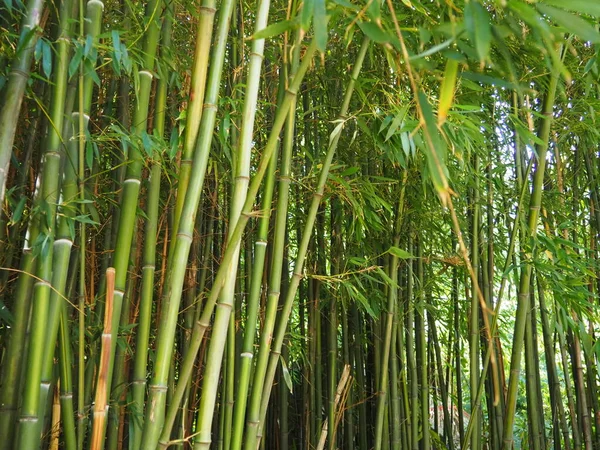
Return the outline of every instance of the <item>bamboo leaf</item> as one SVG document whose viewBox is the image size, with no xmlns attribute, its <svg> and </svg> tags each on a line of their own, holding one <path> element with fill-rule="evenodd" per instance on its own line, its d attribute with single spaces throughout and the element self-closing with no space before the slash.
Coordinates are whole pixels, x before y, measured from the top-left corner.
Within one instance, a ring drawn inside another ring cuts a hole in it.
<svg viewBox="0 0 600 450">
<path fill-rule="evenodd" d="M 388 250 L 387 252 L 400 259 L 411 259 L 416 258 L 412 254 L 404 250 L 394 246 L 391 246 Z"/>
<path fill-rule="evenodd" d="M 386 141 L 387 141 L 395 134 L 399 127 L 402 123 L 406 115 L 407 109 L 408 111 L 408 106 L 404 106 L 395 117 L 390 126 L 386 135 L 385 140 Z"/>
<path fill-rule="evenodd" d="M 508 6 L 518 17 L 534 29 L 547 37 L 552 35 L 548 24 L 538 13 L 534 8 L 522 2 L 513 0 L 509 2 Z"/>
<path fill-rule="evenodd" d="M 409 56 L 409 60 L 414 61 L 436 53 L 448 47 L 455 41 L 455 36 L 449 39 L 428 49 L 423 52 L 416 55 Z"/>
<path fill-rule="evenodd" d="M 325 50 L 327 45 L 328 36 L 327 23 L 327 13 L 325 4 L 325 0 L 314 0 L 314 27 L 315 37 L 317 44 L 317 48 L 322 54 Z"/>
<path fill-rule="evenodd" d="M 372 20 L 379 21 L 381 17 L 380 10 L 380 1 L 378 0 L 368 0 L 368 5 L 367 12 L 369 16 Z"/>
<path fill-rule="evenodd" d="M 545 0 L 538 5 L 548 5 L 583 14 L 594 16 L 600 18 L 600 3 L 596 1 L 584 0 Z"/>
<path fill-rule="evenodd" d="M 442 140 L 440 139 L 436 121 L 430 104 L 424 92 L 420 91 L 418 95 L 418 99 L 424 124 L 425 143 L 424 148 L 432 181 L 434 186 L 443 205 L 446 205 L 449 192 L 449 187 L 447 177 L 447 170 L 445 164 L 445 147 Z"/>
<path fill-rule="evenodd" d="M 550 17 L 558 24 L 563 27 L 568 31 L 587 41 L 594 43 L 600 43 L 600 33 L 586 20 L 573 14 L 546 4 L 541 3 L 536 6 L 542 13 Z"/>
<path fill-rule="evenodd" d="M 43 71 L 47 78 L 51 77 L 52 71 L 52 54 L 51 47 L 48 42 L 44 40 L 39 40 L 42 44 L 42 67 Z"/>
<path fill-rule="evenodd" d="M 286 384 L 291 394 L 292 392 L 293 394 L 293 385 L 289 370 L 285 361 L 283 357 L 280 358 L 280 359 L 282 367 L 282 373 Z"/>
<path fill-rule="evenodd" d="M 438 113 L 438 124 L 442 124 L 445 120 L 448 112 L 452 105 L 456 83 L 458 68 L 458 61 L 452 59 L 448 59 L 446 65 L 440 91 Z"/>
<path fill-rule="evenodd" d="M 372 41 L 381 44 L 388 43 L 392 40 L 391 36 L 382 29 L 376 24 L 372 22 L 358 22 L 359 26 L 365 35 L 369 37 Z"/>
<path fill-rule="evenodd" d="M 294 20 L 286 20 L 272 24 L 253 34 L 250 39 L 254 40 L 271 38 L 272 37 L 277 36 L 285 32 L 293 29 L 297 26 L 297 22 Z"/>
<path fill-rule="evenodd" d="M 314 8 L 314 4 L 315 0 L 304 0 L 301 17 L 301 29 L 306 32 L 309 28 L 313 17 Z"/>
<path fill-rule="evenodd" d="M 13 212 L 12 217 L 9 223 L 11 225 L 18 223 L 21 219 L 24 208 L 26 204 L 27 197 L 23 196 L 22 196 L 19 201 Z"/>
<path fill-rule="evenodd" d="M 465 24 L 468 33 L 475 46 L 478 55 L 481 62 L 487 61 L 491 45 L 491 40 L 492 36 L 490 22 L 491 20 L 488 12 L 480 2 L 475 0 L 471 0 L 470 2 L 466 3 L 464 12 Z"/>
<path fill-rule="evenodd" d="M 343 7 L 350 9 L 354 11 L 359 11 L 360 9 L 358 6 L 353 4 L 347 0 L 332 0 L 332 3 L 336 4 Z"/>
</svg>

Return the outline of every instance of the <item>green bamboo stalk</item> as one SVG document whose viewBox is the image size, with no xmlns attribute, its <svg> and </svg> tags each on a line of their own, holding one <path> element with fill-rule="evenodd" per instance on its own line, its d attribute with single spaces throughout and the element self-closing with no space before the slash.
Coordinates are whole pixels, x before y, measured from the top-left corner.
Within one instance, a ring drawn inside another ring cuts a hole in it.
<svg viewBox="0 0 600 450">
<path fill-rule="evenodd" d="M 529 287 L 532 268 L 530 264 L 526 264 L 522 269 L 519 283 L 518 302 L 515 323 L 508 389 L 506 401 L 506 408 L 504 420 L 503 441 L 502 450 L 511 450 L 513 443 L 513 430 L 515 418 L 516 404 L 521 361 L 527 315 L 529 307 Z M 549 138 L 553 115 L 554 100 L 559 76 L 556 70 L 552 70 L 543 106 L 544 117 L 541 122 L 538 136 L 542 142 L 537 145 L 537 166 L 535 171 L 529 208 L 528 225 L 527 235 L 533 239 L 536 231 L 542 196 L 543 184 Z"/>
<path fill-rule="evenodd" d="M 392 346 L 393 327 L 396 311 L 397 295 L 398 265 L 399 263 L 397 255 L 391 255 L 391 261 L 389 271 L 389 276 L 391 280 L 388 290 L 388 295 L 387 312 L 385 318 L 385 332 L 383 344 L 383 351 L 381 363 L 379 389 L 377 401 L 377 411 L 375 435 L 375 449 L 380 450 L 382 447 L 384 417 L 388 402 L 387 398 L 389 379 L 389 370 L 390 352 L 395 350 Z M 398 234 L 394 239 L 394 246 L 398 248 L 400 239 Z M 391 364 L 396 364 L 393 360 Z"/>
<path fill-rule="evenodd" d="M 268 294 L 263 327 L 260 333 L 260 341 L 257 362 L 254 370 L 251 395 L 246 420 L 248 428 L 259 420 L 260 408 L 260 401 L 268 363 L 269 351 L 275 325 L 280 294 L 283 269 L 283 260 L 288 213 L 290 177 L 296 110 L 296 103 L 295 99 L 290 107 L 285 127 L 279 176 L 278 192 L 273 243 L 273 248 L 271 254 L 271 266 L 269 280 Z M 290 71 L 292 76 L 297 69 L 299 54 L 300 40 L 297 36 L 295 50 Z M 253 445 L 246 441 L 245 449 Z"/>
<path fill-rule="evenodd" d="M 213 30 L 214 17 L 216 12 L 216 0 L 204 0 L 199 8 L 199 15 L 190 90 L 187 110 L 183 148 L 178 176 L 177 196 L 173 218 L 173 229 L 178 230 L 185 199 L 190 180 L 193 155 L 197 146 L 197 139 L 202 117 L 205 92 Z"/>
<path fill-rule="evenodd" d="M 479 314 L 479 298 L 475 281 L 473 281 L 471 288 L 469 323 L 469 383 L 471 392 L 476 392 L 481 377 L 479 371 L 480 363 L 479 359 L 480 355 L 479 346 L 480 335 Z M 473 163 L 474 183 L 472 197 L 470 201 L 472 208 L 470 212 L 471 218 L 471 253 L 470 255 L 474 273 L 473 279 L 477 281 L 479 272 L 479 258 L 480 254 L 479 243 L 480 203 L 479 182 L 479 176 L 480 164 L 479 155 L 475 154 Z M 471 448 L 475 450 L 479 450 L 482 444 L 481 428 L 481 408 L 476 406 L 475 397 L 471 396 L 471 420 L 474 431 L 471 435 Z"/>
<path fill-rule="evenodd" d="M 150 407 L 146 412 L 141 448 L 156 448 L 164 417 L 165 397 L 172 353 L 186 265 L 190 249 L 197 210 L 207 166 L 213 131 L 215 126 L 219 90 L 230 19 L 233 8 L 233 1 L 223 2 L 217 30 L 217 37 L 213 52 L 206 97 L 199 135 L 194 154 L 193 167 L 196 171 L 191 176 L 188 191 L 179 222 L 177 238 L 173 248 L 173 264 L 166 282 L 168 286 L 167 295 L 157 342 L 156 358 L 150 392 Z M 215 390 L 209 394 L 214 401 L 217 391 L 215 382 Z M 208 368 L 204 379 L 205 383 L 209 382 Z M 218 344 L 224 345 L 226 334 Z M 181 376 L 178 384 L 184 389 L 185 383 L 181 385 Z M 219 368 L 212 374 L 220 372 L 220 360 Z M 225 330 L 229 320 L 228 316 L 225 325 Z M 214 402 L 210 413 L 214 412 Z M 181 398 L 175 406 L 179 406 Z M 219 320 L 223 321 L 223 315 Z"/>
<path fill-rule="evenodd" d="M 348 408 L 345 414 L 346 420 L 344 426 L 344 447 L 349 450 L 354 450 L 355 443 L 354 440 L 355 435 L 354 408 L 352 406 L 355 402 L 354 391 L 351 387 L 348 393 Z M 351 348 L 350 343 L 350 331 L 348 321 L 349 312 L 344 302 L 342 302 L 341 322 L 342 326 L 343 351 L 344 365 L 349 365 L 351 368 L 354 367 L 354 348 Z M 300 292 L 300 298 L 303 298 L 302 292 Z M 302 385 L 308 387 L 305 382 Z"/>
<path fill-rule="evenodd" d="M 0 112 L 0 150 L 0 205 L 4 204 L 5 189 L 8 176 L 13 144 L 17 128 L 19 115 L 26 87 L 29 79 L 31 64 L 36 44 L 40 34 L 38 28 L 44 4 L 44 0 L 29 0 L 25 9 L 15 58 L 11 65 L 8 77 L 8 81 L 4 89 L 5 94 Z"/>
<path fill-rule="evenodd" d="M 552 415 L 554 446 L 556 450 L 563 448 L 567 450 L 571 450 L 571 441 L 565 415 L 564 406 L 561 397 L 561 390 L 556 363 L 556 357 L 553 339 L 548 316 L 548 311 L 545 300 L 545 291 L 543 283 L 540 277 L 536 272 L 536 279 L 542 327 L 543 344 L 546 357 L 546 365 L 548 374 L 549 390 Z M 563 439 L 561 446 L 561 431 Z"/>
<path fill-rule="evenodd" d="M 309 67 L 316 49 L 316 44 L 314 40 L 307 49 L 297 74 L 287 91 L 275 118 L 268 142 L 263 151 L 260 163 L 248 189 L 246 200 L 237 224 L 231 235 L 230 244 L 227 246 L 214 280 L 214 285 L 206 302 L 201 317 L 195 322 L 190 341 L 190 348 L 184 358 L 177 387 L 160 437 L 160 449 L 168 445 L 170 432 L 188 380 L 191 375 L 195 359 L 205 332 L 210 323 L 210 319 L 229 265 L 233 259 L 236 242 L 240 241 L 245 227 L 249 219 L 260 186 L 276 148 L 279 134 L 283 126 L 293 99 L 296 95 L 302 80 Z M 202 170 L 194 170 L 190 185 L 195 187 L 189 191 L 183 217 L 187 219 L 195 214 L 199 199 L 203 175 Z M 190 244 L 189 232 L 186 228 L 192 221 L 182 219 L 175 251 L 176 260 L 186 261 Z M 151 406 L 146 415 L 146 421 L 150 416 L 156 421 L 164 415 L 164 401 L 161 386 L 155 386 L 151 391 L 150 402 Z M 171 296 L 176 302 L 180 298 L 185 266 L 171 272 Z M 156 433 L 155 427 L 160 428 L 159 424 L 149 425 L 147 420 L 145 426 L 145 441 L 141 444 L 144 449 L 144 442 L 148 442 L 148 448 L 152 449 L 156 448 L 156 436 L 150 437 L 149 432 Z M 195 153 L 193 166 L 203 164 L 201 155 Z M 170 360 L 166 357 L 165 365 Z M 175 316 L 178 308 L 174 308 Z"/>
<path fill-rule="evenodd" d="M 523 213 L 522 206 L 525 200 L 525 195 L 527 191 L 527 186 L 524 182 L 521 187 L 519 200 L 516 208 L 514 224 L 510 234 L 510 239 L 504 266 L 502 271 L 503 275 L 501 280 L 496 303 L 490 326 L 490 333 L 493 337 L 497 331 L 497 322 L 505 288 L 508 280 L 509 269 L 512 263 L 518 235 L 520 234 L 520 225 Z M 483 384 L 489 365 L 491 358 L 492 346 L 488 346 L 483 363 L 479 385 L 475 397 L 475 404 L 479 405 L 483 390 Z M 473 422 L 470 420 L 465 434 L 462 423 L 459 427 L 461 431 L 460 436 L 460 441 L 463 445 L 464 449 L 467 450 L 470 443 L 470 436 L 473 430 Z M 533 159 L 531 159 L 528 166 L 522 176 L 525 177 L 529 176 L 533 166 Z M 457 374 L 460 374 L 460 355 L 457 349 L 456 359 L 457 369 Z M 455 322 L 456 330 L 459 330 L 458 315 L 458 307 L 455 311 Z M 457 395 L 462 391 L 461 385 L 457 380 Z M 461 401 L 462 395 L 458 395 L 459 403 L 459 407 L 463 401 Z M 458 418 L 462 421 L 462 414 Z M 462 407 L 458 411 L 462 413 Z"/>
<path fill-rule="evenodd" d="M 56 208 L 59 190 L 60 161 L 61 157 L 60 148 L 62 139 L 59 133 L 62 128 L 67 79 L 68 59 L 68 27 L 70 4 L 66 4 L 61 10 L 61 19 L 57 71 L 54 78 L 55 83 L 50 116 L 51 123 L 44 153 L 42 173 L 40 175 L 40 196 L 35 204 L 41 214 L 31 220 L 39 221 L 39 232 L 46 237 L 37 260 L 36 274 L 37 278 L 33 294 L 33 306 L 29 350 L 27 357 L 27 367 L 21 411 L 21 415 L 17 432 L 17 448 L 37 448 L 40 444 L 43 416 L 50 386 L 49 382 L 42 383 L 43 361 L 46 348 L 46 326 L 50 304 L 53 250 L 56 218 Z M 53 345 L 51 351 L 55 350 Z"/>
<path fill-rule="evenodd" d="M 48 313 L 45 319 L 47 331 L 44 340 L 41 344 L 45 345 L 41 370 L 41 389 L 48 391 L 42 386 L 49 386 L 52 378 L 53 359 L 60 322 L 61 312 L 65 305 L 65 301 L 60 295 L 64 297 L 72 242 L 71 237 L 64 219 L 59 216 L 56 237 L 53 243 L 52 277 L 51 283 L 54 288 L 49 294 L 49 300 Z M 56 69 L 54 76 L 54 97 L 47 146 L 63 157 L 66 139 L 71 136 L 71 127 L 66 124 L 64 118 L 66 95 L 68 84 L 68 70 L 70 47 L 70 36 L 72 32 L 71 18 L 77 9 L 77 2 L 66 1 L 61 4 L 59 23 L 59 36 L 57 40 Z M 72 166 L 66 163 L 63 172 L 63 185 L 61 192 L 63 199 L 74 199 L 76 195 L 76 183 Z M 43 175 L 58 178 L 56 174 L 61 172 L 57 169 L 58 162 L 55 162 L 54 167 L 50 167 Z M 49 399 L 47 395 L 41 397 L 39 411 L 40 418 Z M 69 213 L 74 208 L 69 208 L 69 212 L 64 212 L 67 216 L 72 217 Z M 58 130 L 63 131 L 62 136 Z M 75 192 L 70 188 L 75 187 Z"/>
<path fill-rule="evenodd" d="M 246 448 L 254 450 L 252 442 L 259 442 L 259 429 L 264 422 L 272 385 L 277 367 L 290 313 L 297 290 L 303 275 L 303 269 L 307 251 L 320 203 L 323 196 L 324 189 L 335 152 L 337 147 L 356 81 L 360 73 L 363 61 L 370 43 L 370 39 L 365 37 L 360 48 L 343 100 L 338 117 L 339 124 L 331 135 L 327 152 L 318 181 L 317 188 L 313 196 L 298 251 L 292 278 L 280 316 L 279 324 L 272 348 L 261 400 L 261 419 L 259 424 L 250 424 L 247 436 Z"/>
<path fill-rule="evenodd" d="M 240 450 L 242 443 L 244 424 L 250 379 L 254 354 L 253 352 L 258 314 L 260 303 L 260 297 L 267 246 L 272 201 L 275 182 L 275 173 L 277 165 L 277 149 L 270 163 L 263 193 L 261 209 L 263 213 L 260 218 L 259 229 L 254 248 L 254 258 L 252 268 L 251 284 L 247 306 L 244 336 L 240 357 L 240 369 L 237 389 L 237 399 L 235 407 L 232 433 L 231 450 Z M 284 90 L 280 89 L 280 97 Z M 280 76 L 280 86 L 282 86 L 281 80 Z"/>
<path fill-rule="evenodd" d="M 559 313 L 557 323 L 557 332 L 559 339 L 559 347 L 561 355 L 561 360 L 563 368 L 564 385 L 567 396 L 567 400 L 571 422 L 571 426 L 573 438 L 573 446 L 576 450 L 582 448 L 581 433 L 577 419 L 573 388 L 571 377 L 569 373 L 569 367 L 567 355 L 567 343 L 565 338 L 564 323 L 564 317 Z M 555 302 L 555 310 L 558 306 Z"/>
<path fill-rule="evenodd" d="M 116 350 L 117 338 L 125 293 L 132 242 L 134 234 L 144 158 L 141 149 L 135 145 L 129 148 L 126 174 L 124 180 L 118 229 L 113 260 L 113 265 L 115 269 L 115 289 L 113 310 L 111 350 L 109 358 L 108 381 L 108 389 L 111 393 L 111 390 Z M 150 0 L 146 7 L 146 19 L 147 25 L 144 36 L 141 69 L 138 73 L 139 77 L 139 84 L 136 100 L 132 125 L 132 134 L 139 136 L 146 132 L 152 79 L 160 33 L 160 21 L 164 4 L 164 0 Z"/>
<path fill-rule="evenodd" d="M 336 423 L 337 359 L 338 355 L 338 301 L 337 296 L 333 295 L 329 299 L 329 324 L 327 336 L 328 340 L 328 410 L 327 414 L 328 420 L 328 432 L 327 441 L 329 450 L 334 450 L 337 448 L 336 437 L 337 428 Z M 330 272 L 332 276 L 338 275 L 340 272 L 342 253 L 341 206 L 339 199 L 333 196 L 330 201 L 330 234 L 331 238 L 330 251 Z"/>
<path fill-rule="evenodd" d="M 161 178 L 161 165 L 155 156 L 153 160 L 150 172 L 146 215 L 147 219 L 144 233 L 145 237 L 143 250 L 142 279 L 138 323 L 138 329 L 136 335 L 136 348 L 132 378 L 132 412 L 131 417 L 132 423 L 132 450 L 139 450 L 141 443 L 144 417 L 148 347 L 150 336 L 152 308 L 154 289 L 154 279 L 156 259 L 156 248 L 158 225 Z M 159 79 L 155 99 L 155 106 L 154 129 L 159 136 L 163 136 L 165 123 L 168 78 L 166 74 Z M 173 15 L 172 2 L 167 2 L 165 16 L 163 20 L 161 43 L 163 49 L 169 48 L 171 44 Z"/>
<path fill-rule="evenodd" d="M 429 418 L 429 401 L 428 362 L 427 341 L 425 329 L 425 290 L 426 280 L 424 271 L 423 252 L 423 242 L 417 239 L 417 271 L 416 278 L 419 283 L 418 298 L 416 299 L 415 332 L 416 347 L 417 351 L 418 378 L 420 382 L 419 397 L 421 429 L 421 435 L 420 448 L 424 450 L 429 450 L 431 447 L 431 442 Z"/>
<path fill-rule="evenodd" d="M 77 440 L 75 424 L 75 416 L 73 400 L 72 361 L 72 348 L 69 334 L 68 325 L 67 306 L 63 304 L 60 320 L 59 339 L 60 400 L 61 408 L 61 418 L 64 440 L 64 450 L 75 450 L 77 445 Z"/>
<path fill-rule="evenodd" d="M 543 422 L 540 416 L 544 412 L 539 410 L 538 403 L 538 393 L 535 379 L 539 376 L 539 371 L 535 359 L 535 353 L 534 346 L 537 346 L 537 341 L 534 340 L 533 323 L 532 325 L 533 315 L 531 309 L 528 312 L 528 317 L 525 332 L 525 371 L 527 400 L 528 422 L 530 431 L 529 436 L 529 445 L 532 450 L 542 450 L 540 435 L 543 433 L 541 426 Z M 534 295 L 532 291 L 529 298 L 533 308 L 533 302 L 531 298 Z"/>
<path fill-rule="evenodd" d="M 210 393 L 216 392 L 216 386 L 219 380 L 218 376 L 224 343 L 224 339 L 218 338 L 225 335 L 225 331 L 231 310 L 234 306 L 234 292 L 240 243 L 235 253 L 222 289 L 220 299 L 218 303 L 205 373 L 200 408 L 198 414 L 198 432 L 195 442 L 195 448 L 200 449 L 210 447 L 210 426 L 212 422 L 212 412 L 214 408 L 214 398 L 210 398 Z M 253 41 L 248 71 L 239 145 L 236 158 L 235 183 L 232 201 L 229 224 L 230 230 L 234 229 L 241 213 L 249 181 L 250 161 L 257 101 L 264 48 L 264 39 L 258 39 Z M 257 32 L 264 28 L 267 24 L 270 1 L 262 0 L 258 6 L 255 28 Z M 230 370 L 228 380 L 233 384 L 233 375 Z M 233 343 L 230 337 L 230 348 L 234 350 Z M 229 429 L 224 429 L 222 433 L 229 434 Z M 228 363 L 233 364 L 233 354 Z M 290 111 L 295 110 L 292 103 Z M 227 17 L 224 10 L 222 17 Z M 278 248 L 274 244 L 275 252 Z M 233 445 L 239 445 L 236 441 Z"/>
<path fill-rule="evenodd" d="M 413 296 L 414 274 L 414 262 L 410 260 L 408 265 L 407 286 L 407 297 L 408 305 L 406 333 L 406 342 L 407 364 L 410 388 L 410 425 L 410 440 L 411 450 L 418 450 L 419 446 L 418 441 L 419 416 L 418 415 L 418 377 L 415 352 L 415 336 L 414 332 L 415 316 L 415 309 Z M 409 234 L 408 250 L 412 255 L 414 236 Z"/>
</svg>

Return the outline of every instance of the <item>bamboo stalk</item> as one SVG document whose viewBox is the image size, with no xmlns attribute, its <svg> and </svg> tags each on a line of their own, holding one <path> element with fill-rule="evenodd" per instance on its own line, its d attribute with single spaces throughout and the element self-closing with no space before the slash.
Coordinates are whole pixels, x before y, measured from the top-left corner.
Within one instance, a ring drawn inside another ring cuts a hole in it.
<svg viewBox="0 0 600 450">
<path fill-rule="evenodd" d="M 108 268 L 106 274 L 107 285 L 104 318 L 104 324 L 101 342 L 101 347 L 100 362 L 98 370 L 98 376 L 95 394 L 93 413 L 94 418 L 90 443 L 91 450 L 102 450 L 104 447 L 104 437 L 108 412 L 108 381 L 110 358 L 110 353 L 112 345 L 112 319 L 115 288 L 115 268 Z"/>
<path fill-rule="evenodd" d="M 523 345 L 527 314 L 529 307 L 529 280 L 531 276 L 531 265 L 526 264 L 521 271 L 519 290 L 519 299 L 516 316 L 510 370 L 503 434 L 503 450 L 511 450 L 513 443 L 513 431 L 520 370 L 521 356 Z M 555 70 L 551 75 L 543 106 L 544 118 L 540 125 L 539 136 L 542 142 L 537 148 L 537 165 L 533 181 L 528 220 L 528 236 L 532 236 L 536 231 L 542 195 L 543 183 L 550 130 L 551 126 L 555 94 L 558 83 L 558 75 Z"/>
<path fill-rule="evenodd" d="M 323 194 L 325 185 L 342 130 L 343 122 L 347 113 L 354 88 L 355 83 L 360 73 L 364 59 L 370 43 L 370 38 L 364 37 L 359 52 L 356 58 L 351 77 L 348 83 L 339 115 L 339 130 L 331 134 L 328 148 L 319 178 L 316 191 L 313 196 L 307 217 L 301 243 L 299 247 L 291 281 L 280 316 L 280 320 L 271 351 L 266 379 L 261 400 L 261 419 L 259 423 L 249 424 L 249 431 L 247 437 L 247 448 L 254 450 L 251 444 L 255 438 L 260 436 L 259 427 L 264 421 L 268 404 L 273 381 L 287 327 L 289 317 L 300 281 L 303 276 L 303 269 L 307 251 L 319 207 Z"/>
<path fill-rule="evenodd" d="M 304 54 L 303 61 L 293 82 L 288 89 L 276 116 L 266 147 L 263 151 L 260 163 L 248 189 L 246 200 L 239 219 L 222 259 L 214 281 L 214 285 L 206 302 L 202 316 L 195 322 L 190 341 L 190 347 L 182 364 L 180 376 L 160 439 L 160 448 L 167 446 L 169 441 L 169 435 L 177 408 L 180 403 L 187 381 L 191 375 L 194 361 L 211 316 L 229 265 L 233 259 L 235 247 L 235 243 L 241 240 L 243 231 L 247 223 L 261 183 L 277 145 L 278 135 L 282 128 L 293 98 L 296 94 L 316 50 L 316 43 L 314 39 Z M 146 413 L 146 418 L 164 414 L 164 403 L 159 385 L 151 395 L 152 412 Z M 178 271 L 172 274 L 172 280 L 171 297 L 176 300 L 180 298 L 183 274 Z M 199 198 L 199 192 L 193 189 L 193 195 L 189 195 L 184 209 L 185 217 L 194 214 Z M 184 261 L 189 251 L 189 240 L 180 238 L 174 254 L 180 256 Z M 201 163 L 201 155 L 195 156 L 194 166 Z M 200 177 L 201 171 L 192 171 L 195 177 Z M 182 232 L 181 225 L 179 234 L 183 236 Z M 195 180 L 195 184 L 202 180 Z M 158 400 L 153 400 L 154 395 Z M 187 222 L 182 220 L 182 224 Z"/>
</svg>

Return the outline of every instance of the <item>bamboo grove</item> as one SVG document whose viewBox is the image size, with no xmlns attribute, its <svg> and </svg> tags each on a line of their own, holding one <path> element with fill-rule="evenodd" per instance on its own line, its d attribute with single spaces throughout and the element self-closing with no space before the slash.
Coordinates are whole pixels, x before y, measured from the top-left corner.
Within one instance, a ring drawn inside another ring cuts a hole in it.
<svg viewBox="0 0 600 450">
<path fill-rule="evenodd" d="M 139 2 L 116 0 L 3 0 L 0 8 L 0 449 L 310 449 L 389 450 L 468 449 L 600 449 L 600 261 L 600 148 L 596 112 L 600 107 L 600 3 L 595 0 L 154 0 Z"/>
</svg>

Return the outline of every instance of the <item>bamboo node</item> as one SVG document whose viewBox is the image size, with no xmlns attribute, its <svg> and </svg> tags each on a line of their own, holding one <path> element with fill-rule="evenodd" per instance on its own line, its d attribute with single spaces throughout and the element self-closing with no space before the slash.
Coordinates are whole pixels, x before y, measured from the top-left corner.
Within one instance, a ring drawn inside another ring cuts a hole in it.
<svg viewBox="0 0 600 450">
<path fill-rule="evenodd" d="M 19 422 L 37 423 L 38 421 L 38 417 L 36 416 L 32 416 L 26 415 L 28 416 L 22 416 L 19 418 Z"/>
<path fill-rule="evenodd" d="M 99 4 L 102 10 L 104 10 L 104 3 L 100 0 L 89 0 L 87 6 L 91 6 L 93 4 Z"/>
</svg>

